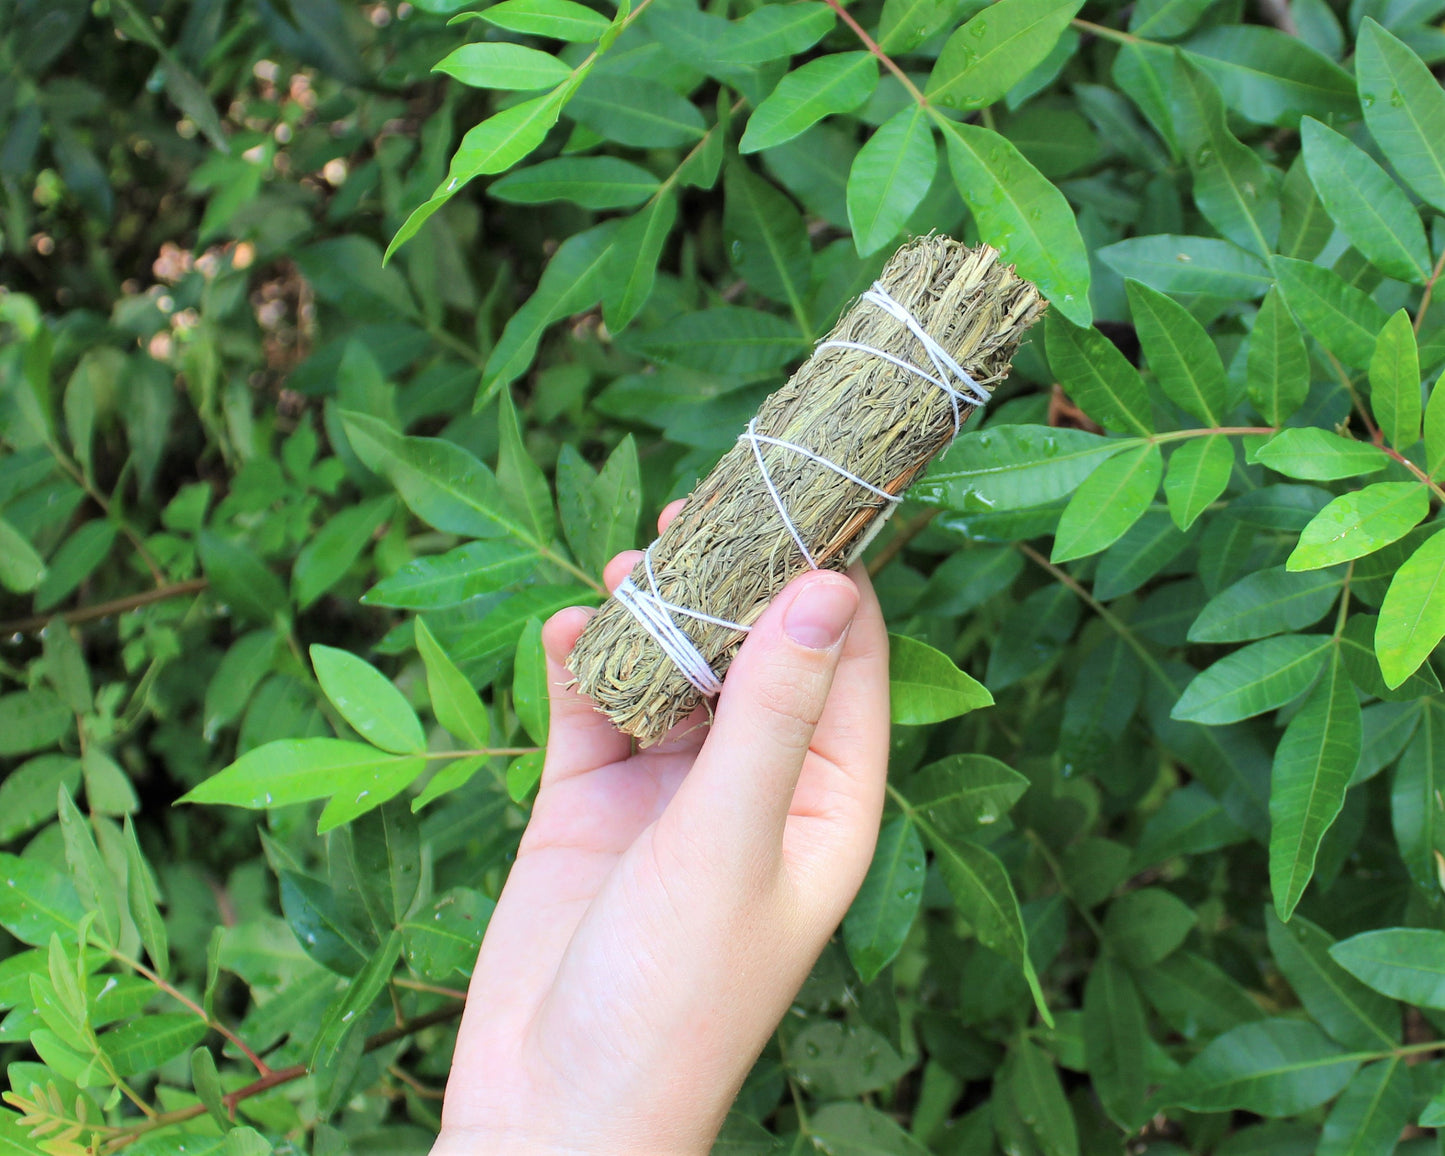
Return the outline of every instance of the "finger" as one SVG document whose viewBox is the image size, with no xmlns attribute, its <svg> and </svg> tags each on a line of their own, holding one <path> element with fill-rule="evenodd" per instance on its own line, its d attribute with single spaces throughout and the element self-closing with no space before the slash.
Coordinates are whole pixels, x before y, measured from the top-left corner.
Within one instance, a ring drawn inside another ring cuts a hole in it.
<svg viewBox="0 0 1445 1156">
<path fill-rule="evenodd" d="M 609 592 L 615 591 L 616 587 L 627 577 L 631 574 L 637 564 L 643 557 L 643 552 L 638 550 L 628 550 L 620 553 L 613 557 L 605 566 L 603 574 L 605 584 Z"/>
<path fill-rule="evenodd" d="M 712 727 L 694 766 L 658 827 L 667 824 L 696 848 L 691 855 L 745 869 L 777 861 L 789 806 L 818 721 L 823 713 L 849 625 L 859 604 L 859 589 L 845 576 L 820 570 L 797 578 L 782 592 L 755 625 L 729 668 Z"/>
<path fill-rule="evenodd" d="M 685 499 L 677 499 L 664 506 L 658 518 L 658 533 L 662 534 L 681 511 L 685 503 Z"/>
<path fill-rule="evenodd" d="M 593 612 L 583 607 L 571 607 L 555 613 L 543 627 L 542 638 L 547 660 L 550 712 L 549 739 L 540 790 L 562 779 L 592 770 L 627 757 L 632 749 L 630 739 L 615 728 L 590 699 L 568 684 L 573 678 L 565 664 L 566 658 Z"/>
</svg>

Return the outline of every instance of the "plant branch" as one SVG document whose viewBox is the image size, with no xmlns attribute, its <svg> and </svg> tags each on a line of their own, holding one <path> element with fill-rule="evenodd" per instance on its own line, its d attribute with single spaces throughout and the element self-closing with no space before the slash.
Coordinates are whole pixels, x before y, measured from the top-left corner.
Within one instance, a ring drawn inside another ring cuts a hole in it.
<svg viewBox="0 0 1445 1156">
<path fill-rule="evenodd" d="M 198 578 L 175 583 L 139 593 L 55 614 L 44 614 L 0 623 L 0 635 L 33 632 L 42 629 L 57 616 L 74 625 L 123 613 L 154 603 L 203 591 L 208 587 L 208 579 Z"/>
<path fill-rule="evenodd" d="M 900 67 L 887 54 L 881 47 L 837 0 L 824 0 L 847 25 L 870 52 L 897 78 L 908 93 L 920 106 L 928 107 L 929 101 Z"/>
<path fill-rule="evenodd" d="M 1098 37 L 1115 41 L 1119 43 L 1128 44 L 1147 42 L 1145 38 L 1140 37 L 1086 20 L 1076 18 L 1071 21 L 1071 26 L 1080 31 L 1089 33 Z"/>
<path fill-rule="evenodd" d="M 1378 445 L 1382 443 L 1382 434 L 1376 426 L 1364 405 L 1354 385 L 1352 378 L 1343 365 L 1332 352 L 1325 350 L 1326 357 L 1351 399 L 1352 405 L 1365 427 L 1371 441 Z"/>
<path fill-rule="evenodd" d="M 1421 329 L 1424 318 L 1430 305 L 1435 285 L 1445 270 L 1445 250 L 1441 255 L 1425 284 L 1423 295 L 1414 319 L 1413 327 L 1417 337 Z"/>
</svg>

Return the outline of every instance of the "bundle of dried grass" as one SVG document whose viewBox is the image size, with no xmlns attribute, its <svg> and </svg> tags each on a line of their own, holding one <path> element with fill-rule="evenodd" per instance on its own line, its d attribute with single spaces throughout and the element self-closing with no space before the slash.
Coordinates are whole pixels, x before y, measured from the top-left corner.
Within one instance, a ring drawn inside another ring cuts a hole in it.
<svg viewBox="0 0 1445 1156">
<path fill-rule="evenodd" d="M 645 745 L 655 743 L 713 692 L 745 635 L 776 593 L 811 564 L 840 571 L 860 554 L 900 496 L 933 457 L 948 445 L 972 408 L 970 398 L 1005 378 L 1019 341 L 1046 307 L 1034 285 L 1018 277 L 989 246 L 970 248 L 943 236 L 929 236 L 906 244 L 886 265 L 873 291 L 858 300 L 790 381 L 764 402 L 749 429 L 691 494 L 683 510 L 632 573 L 621 601 L 615 594 L 585 628 L 569 659 L 577 684 L 618 727 Z M 964 384 L 944 382 L 939 353 L 964 370 Z"/>
</svg>

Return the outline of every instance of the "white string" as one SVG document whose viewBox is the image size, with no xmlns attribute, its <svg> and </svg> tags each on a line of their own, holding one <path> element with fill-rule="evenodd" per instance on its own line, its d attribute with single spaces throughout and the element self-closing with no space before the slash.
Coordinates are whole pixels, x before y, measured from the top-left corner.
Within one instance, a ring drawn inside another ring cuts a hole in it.
<svg viewBox="0 0 1445 1156">
<path fill-rule="evenodd" d="M 650 590 L 644 591 L 627 576 L 612 595 L 640 622 L 691 685 L 706 697 L 719 694 L 723 685 L 701 652 L 672 616 L 678 614 L 746 634 L 752 628 L 664 600 L 652 564 L 652 542 L 645 551 L 643 561 Z M 876 347 L 853 341 L 826 341 L 815 347 L 852 349 L 881 358 L 937 387 L 949 397 L 954 417 L 954 436 L 958 436 L 963 420 L 960 402 L 978 408 L 988 404 L 989 395 L 895 298 L 877 281 L 859 298 L 884 310 L 905 325 L 923 347 L 935 372 L 930 373 L 919 366 Z M 810 569 L 819 568 L 794 522 L 765 464 L 761 442 L 790 450 L 825 467 L 892 504 L 903 501 L 900 495 L 892 494 L 806 447 L 775 437 L 757 433 L 755 416 L 738 440 L 749 442 L 765 485 L 784 524 Z"/>
</svg>

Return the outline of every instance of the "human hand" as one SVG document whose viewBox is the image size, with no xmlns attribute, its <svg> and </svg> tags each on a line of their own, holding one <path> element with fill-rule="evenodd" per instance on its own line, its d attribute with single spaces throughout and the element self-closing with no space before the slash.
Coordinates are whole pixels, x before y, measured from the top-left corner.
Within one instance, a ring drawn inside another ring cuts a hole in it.
<svg viewBox="0 0 1445 1156">
<path fill-rule="evenodd" d="M 856 565 L 847 576 L 821 570 L 794 579 L 759 619 L 729 669 L 710 729 L 701 710 L 656 746 L 639 752 L 568 681 L 564 660 L 592 611 L 576 607 L 555 614 L 543 629 L 551 697 L 551 739 L 532 817 L 483 941 L 461 1024 L 443 1111 L 443 1129 L 431 1156 L 500 1153 L 706 1153 L 739 1087 L 850 904 L 872 859 L 883 801 L 889 738 L 887 634 L 867 573 Z M 614 589 L 641 556 L 631 550 L 609 563 L 605 580 Z M 662 529 L 682 504 L 664 510 Z"/>
</svg>

